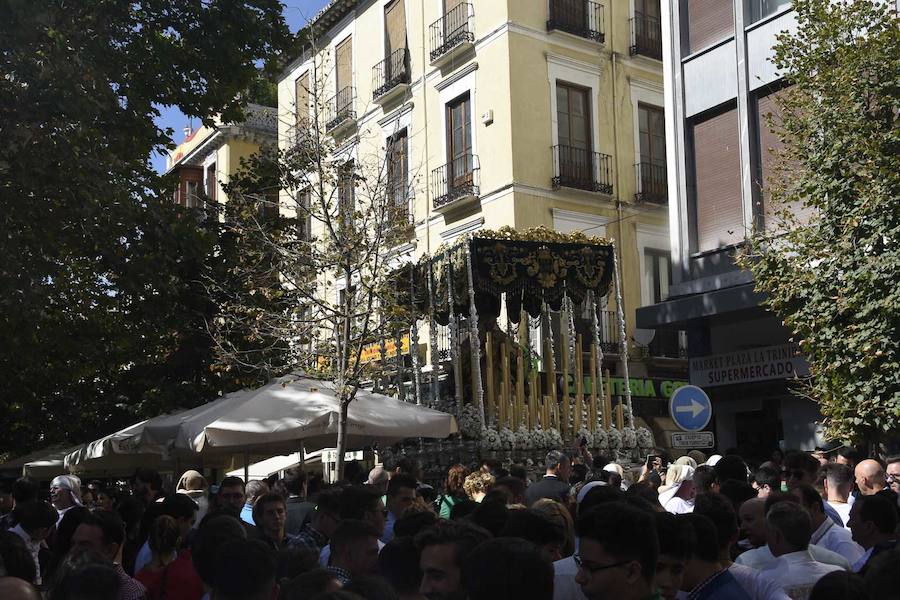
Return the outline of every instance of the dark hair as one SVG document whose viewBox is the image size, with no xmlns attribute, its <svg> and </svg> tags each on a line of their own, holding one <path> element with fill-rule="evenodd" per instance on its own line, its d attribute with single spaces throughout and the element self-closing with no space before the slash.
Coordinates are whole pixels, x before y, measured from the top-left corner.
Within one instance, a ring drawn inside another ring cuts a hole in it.
<svg viewBox="0 0 900 600">
<path fill-rule="evenodd" d="M 158 553 L 167 553 L 176 551 L 180 537 L 180 530 L 174 517 L 164 514 L 157 517 L 151 526 L 147 542 L 150 549 Z"/>
<path fill-rule="evenodd" d="M 506 598 L 537 600 L 551 600 L 553 596 L 554 573 L 552 565 L 545 560 L 535 547 L 518 538 L 503 537 L 483 542 L 472 551 L 463 563 L 462 578 L 469 600 L 494 600 Z"/>
<path fill-rule="evenodd" d="M 101 530 L 105 544 L 115 543 L 120 545 L 123 544 L 125 537 L 125 526 L 123 521 L 117 513 L 109 511 L 99 511 L 85 515 L 81 522 L 82 525 L 97 527 Z"/>
<path fill-rule="evenodd" d="M 39 486 L 37 482 L 29 477 L 25 476 L 17 479 L 13 484 L 11 492 L 13 498 L 17 504 L 37 500 L 39 492 Z"/>
<path fill-rule="evenodd" d="M 784 502 L 777 502 L 766 513 L 767 527 L 778 531 L 786 541 L 796 551 L 807 549 L 812 535 L 812 523 L 808 511 L 798 503 Z"/>
<path fill-rule="evenodd" d="M 730 500 L 720 494 L 710 492 L 697 495 L 695 499 L 694 513 L 703 515 L 709 518 L 715 526 L 719 543 L 720 550 L 728 547 L 738 532 L 738 521 L 736 513 Z"/>
<path fill-rule="evenodd" d="M 735 508 L 735 510 L 739 510 L 740 506 L 747 500 L 757 497 L 757 491 L 753 489 L 751 485 L 745 481 L 729 480 L 721 481 L 719 493 L 730 500 Z"/>
<path fill-rule="evenodd" d="M 194 516 L 199 507 L 195 501 L 186 494 L 180 494 L 176 493 L 168 496 L 164 499 L 160 506 L 160 514 L 169 516 L 176 519 L 188 519 Z"/>
<path fill-rule="evenodd" d="M 204 519 L 197 531 L 192 550 L 192 556 L 193 566 L 203 582 L 212 586 L 216 565 L 216 551 L 228 541 L 246 539 L 246 532 L 240 521 L 231 515 L 217 514 Z"/>
<path fill-rule="evenodd" d="M 396 519 L 394 526 L 394 533 L 395 537 L 413 537 L 423 530 L 433 525 L 438 521 L 438 516 L 433 512 L 424 510 L 414 512 L 408 511 L 402 516 Z"/>
<path fill-rule="evenodd" d="M 472 512 L 468 517 L 472 522 L 488 531 L 494 536 L 498 536 L 505 526 L 509 517 L 510 512 L 504 501 L 490 500 L 485 499 L 488 501 L 483 500 Z"/>
<path fill-rule="evenodd" d="M 450 520 L 455 521 L 467 518 L 480 504 L 467 498 L 459 501 L 452 506 L 450 510 Z"/>
<path fill-rule="evenodd" d="M 460 495 L 464 494 L 463 488 L 463 484 L 470 471 L 462 464 L 457 464 L 452 466 L 448 469 L 448 473 L 446 481 L 446 493 L 449 495 Z"/>
<path fill-rule="evenodd" d="M 404 473 L 399 473 L 390 478 L 387 488 L 387 496 L 393 496 L 397 494 L 401 488 L 406 488 L 415 491 L 418 486 L 416 479 L 411 475 Z"/>
<path fill-rule="evenodd" d="M 86 515 L 90 512 L 88 508 L 81 506 L 74 506 L 67 510 L 58 524 L 53 545 L 53 553 L 50 562 L 46 567 L 47 574 L 44 578 L 46 581 L 51 576 L 62 563 L 72 546 L 72 538 L 76 529 Z"/>
<path fill-rule="evenodd" d="M 324 568 L 317 568 L 300 575 L 291 580 L 287 585 L 282 588 L 281 600 L 307 600 L 325 592 L 330 583 L 336 581 L 335 575 Z"/>
<path fill-rule="evenodd" d="M 710 492 L 713 485 L 718 482 L 718 476 L 714 468 L 708 465 L 700 465 L 694 470 L 693 479 L 695 487 L 698 493 Z"/>
<path fill-rule="evenodd" d="M 574 484 L 579 483 L 585 480 L 587 476 L 588 471 L 587 467 L 583 464 L 579 464 L 572 465 L 572 474 L 570 478 L 569 483 Z"/>
<path fill-rule="evenodd" d="M 261 526 L 263 513 L 266 509 L 266 505 L 272 503 L 278 502 L 286 507 L 285 498 L 279 494 L 270 492 L 259 496 L 254 503 L 252 511 L 253 518 L 257 526 Z"/>
<path fill-rule="evenodd" d="M 359 541 L 369 538 L 379 539 L 379 533 L 373 526 L 364 521 L 352 519 L 346 519 L 339 523 L 332 536 L 330 542 L 332 556 L 336 556 L 348 546 Z"/>
<path fill-rule="evenodd" d="M 358 595 L 365 600 L 398 600 L 398 594 L 391 585 L 381 577 L 367 576 L 369 577 L 353 578 L 348 584 L 343 587 L 342 591 Z"/>
<path fill-rule="evenodd" d="M 762 466 L 754 473 L 754 479 L 758 487 L 761 487 L 765 485 L 769 486 L 772 490 L 778 491 L 780 489 L 782 478 L 781 473 L 777 468 L 766 466 Z"/>
<path fill-rule="evenodd" d="M 897 505 L 883 495 L 876 494 L 867 496 L 861 495 L 856 501 L 853 507 L 861 522 L 872 522 L 876 529 L 882 533 L 889 534 L 896 531 L 898 523 Z"/>
<path fill-rule="evenodd" d="M 274 553 L 269 546 L 258 540 L 233 539 L 224 543 L 216 554 L 212 585 L 216 598 L 232 598 L 244 600 L 252 598 L 260 598 L 274 586 L 276 570 Z"/>
<path fill-rule="evenodd" d="M 518 464 L 514 464 L 509 466 L 509 473 L 508 477 L 512 477 L 517 479 L 525 483 L 528 479 L 528 474 L 527 469 L 524 465 Z"/>
<path fill-rule="evenodd" d="M 224 478 L 220 484 L 219 489 L 220 490 L 224 487 L 231 487 L 239 485 L 243 491 L 246 487 L 243 479 L 237 476 L 229 476 Z"/>
<path fill-rule="evenodd" d="M 601 506 L 597 506 L 580 514 L 576 523 L 576 534 L 581 538 L 590 539 L 602 545 L 605 551 L 619 560 L 635 560 L 640 563 L 643 577 L 648 583 L 653 581 L 659 549 L 653 516 L 648 513 L 620 502 L 612 502 Z"/>
<path fill-rule="evenodd" d="M 30 582 L 34 581 L 36 574 L 36 569 L 34 561 L 22 538 L 14 532 L 0 530 L 0 563 L 5 569 L 7 576 L 15 577 Z"/>
<path fill-rule="evenodd" d="M 513 496 L 522 497 L 526 490 L 526 482 L 518 477 L 510 475 L 496 480 L 492 489 L 492 491 L 496 490 L 499 487 L 505 487 Z"/>
<path fill-rule="evenodd" d="M 419 565 L 419 553 L 412 538 L 399 537 L 394 539 L 382 548 L 378 557 L 377 567 L 379 574 L 383 577 L 399 592 L 404 594 L 417 592 L 421 581 L 422 575 Z"/>
<path fill-rule="evenodd" d="M 854 473 L 852 468 L 845 464 L 833 463 L 829 463 L 821 467 L 821 471 L 824 475 L 829 485 L 837 487 L 841 486 L 845 486 L 854 482 Z"/>
<path fill-rule="evenodd" d="M 654 516 L 659 546 L 659 554 L 687 560 L 692 555 L 695 537 L 692 527 L 669 512 L 657 512 Z"/>
<path fill-rule="evenodd" d="M 139 479 L 148 484 L 152 490 L 159 491 L 162 489 L 162 479 L 159 473 L 155 470 L 143 468 L 137 468 L 131 481 Z"/>
<path fill-rule="evenodd" d="M 276 579 L 280 582 L 287 582 L 302 574 L 318 567 L 319 554 L 313 549 L 297 546 L 299 547 L 288 547 L 280 549 L 276 556 Z"/>
<path fill-rule="evenodd" d="M 497 473 L 502 467 L 502 461 L 498 459 L 488 457 L 481 460 L 481 465 L 488 467 L 489 472 L 497 477 Z"/>
<path fill-rule="evenodd" d="M 394 463 L 394 468 L 389 470 L 397 470 L 403 474 L 414 474 L 415 470 L 415 465 L 413 461 L 409 458 L 404 456 L 400 456 Z"/>
<path fill-rule="evenodd" d="M 808 600 L 869 600 L 870 596 L 866 591 L 866 584 L 859 574 L 847 571 L 840 570 L 830 572 L 823 576 L 816 582 L 811 591 Z M 885 590 L 894 588 L 880 588 L 881 594 Z M 879 596 L 871 596 L 874 598 Z"/>
<path fill-rule="evenodd" d="M 500 537 L 511 538 L 521 538 L 540 546 L 552 543 L 564 544 L 566 537 L 565 532 L 562 527 L 552 520 L 545 513 L 532 509 L 521 509 L 510 511 L 506 524 L 500 533 Z"/>
<path fill-rule="evenodd" d="M 14 510 L 14 518 L 19 525 L 26 531 L 30 533 L 41 528 L 49 528 L 55 525 L 59 517 L 57 511 L 51 506 L 43 502 L 35 500 L 21 504 L 17 504 Z"/>
<path fill-rule="evenodd" d="M 795 487 L 794 492 L 800 496 L 801 504 L 809 510 L 810 507 L 815 506 L 820 513 L 825 511 L 823 498 L 815 488 L 808 484 L 800 484 Z"/>
<path fill-rule="evenodd" d="M 875 554 L 866 566 L 865 583 L 866 588 L 872 598 L 886 598 L 886 594 L 889 590 L 896 594 L 896 590 L 900 587 L 900 550 L 894 549 Z M 894 594 L 891 598 L 897 598 Z"/>
<path fill-rule="evenodd" d="M 57 581 L 53 587 L 50 596 L 50 600 L 115 600 L 119 597 L 121 583 L 118 573 L 113 565 L 105 562 L 89 562 L 67 570 Z"/>
<path fill-rule="evenodd" d="M 326 512 L 337 516 L 340 511 L 340 502 L 341 488 L 328 488 L 321 491 L 318 495 L 316 501 L 316 512 Z"/>
<path fill-rule="evenodd" d="M 851 461 L 854 465 L 860 461 L 862 454 L 855 448 L 851 446 L 847 446 L 838 450 L 837 454 L 846 460 Z"/>
<path fill-rule="evenodd" d="M 811 455 L 801 451 L 790 451 L 785 456 L 783 463 L 783 467 L 790 469 L 798 469 L 808 474 L 815 474 L 820 467 L 819 461 Z"/>
<path fill-rule="evenodd" d="M 620 488 L 607 485 L 597 485 L 588 491 L 578 506 L 578 515 L 583 514 L 595 507 L 614 502 L 624 502 L 625 493 Z"/>
<path fill-rule="evenodd" d="M 747 483 L 747 466 L 744 460 L 740 456 L 733 454 L 729 454 L 720 459 L 715 465 L 714 468 L 719 480 L 722 484 L 730 479 Z"/>
<path fill-rule="evenodd" d="M 694 542 L 691 556 L 704 562 L 708 562 L 713 563 L 718 561 L 719 551 L 720 547 L 715 525 L 711 519 L 701 514 L 693 513 L 678 515 L 676 518 L 685 523 L 692 529 L 694 536 Z"/>
<path fill-rule="evenodd" d="M 765 499 L 764 512 L 767 514 L 776 503 L 783 502 L 787 502 L 799 505 L 800 501 L 798 497 L 788 492 L 773 492 Z"/>
<path fill-rule="evenodd" d="M 662 510 L 662 506 L 659 501 L 659 494 L 651 482 L 645 480 L 632 484 L 624 494 L 626 498 L 640 498 L 645 500 L 651 504 L 655 510 Z M 619 488 L 612 488 L 618 490 Z"/>
<path fill-rule="evenodd" d="M 365 515 L 375 509 L 380 499 L 380 495 L 369 487 L 361 486 L 352 486 L 343 490 L 340 497 L 340 508 L 339 515 L 341 519 L 353 519 L 360 520 L 364 519 Z"/>
<path fill-rule="evenodd" d="M 557 468 L 561 464 L 570 460 L 568 456 L 563 452 L 559 450 L 551 450 L 546 454 L 545 461 L 545 466 L 548 470 Z"/>
<path fill-rule="evenodd" d="M 466 558 L 472 550 L 481 543 L 491 538 L 491 534 L 487 530 L 466 521 L 451 521 L 441 520 L 431 528 L 423 531 L 415 537 L 415 544 L 420 553 L 430 546 L 452 544 L 455 550 L 456 564 L 461 567 Z"/>
</svg>

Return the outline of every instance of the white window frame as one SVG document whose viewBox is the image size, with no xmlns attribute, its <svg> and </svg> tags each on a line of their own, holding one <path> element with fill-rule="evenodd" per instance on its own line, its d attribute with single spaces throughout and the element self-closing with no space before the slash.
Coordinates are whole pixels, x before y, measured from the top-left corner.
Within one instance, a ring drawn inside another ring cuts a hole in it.
<svg viewBox="0 0 900 600">
<path fill-rule="evenodd" d="M 550 95 L 550 108 L 551 146 L 558 146 L 559 138 L 557 110 L 557 81 L 577 85 L 590 90 L 591 132 L 592 152 L 599 152 L 599 122 L 599 97 L 601 85 L 601 66 L 550 53 L 546 54 Z"/>
<path fill-rule="evenodd" d="M 666 112 L 663 93 L 664 89 L 662 83 L 634 78 L 630 79 L 630 94 L 633 112 L 633 132 L 635 164 L 640 162 L 639 104 L 644 104 L 658 108 Z M 632 164 L 635 180 L 635 189 L 637 193 L 641 193 L 641 182 Z"/>
<path fill-rule="evenodd" d="M 653 304 L 653 292 L 651 288 L 652 283 L 646 265 L 646 249 L 669 253 L 672 262 L 671 246 L 668 227 L 641 223 L 636 223 L 636 238 L 641 286 L 641 306 L 647 306 Z"/>
<path fill-rule="evenodd" d="M 477 121 L 476 112 L 476 68 L 470 72 L 447 85 L 439 88 L 439 98 L 442 148 L 440 155 L 444 157 L 442 164 L 447 164 L 450 160 L 447 154 L 448 143 L 447 136 L 447 105 L 467 93 L 469 94 L 470 110 L 470 124 L 472 151 L 473 156 L 477 156 L 477 130 L 476 125 Z"/>
</svg>

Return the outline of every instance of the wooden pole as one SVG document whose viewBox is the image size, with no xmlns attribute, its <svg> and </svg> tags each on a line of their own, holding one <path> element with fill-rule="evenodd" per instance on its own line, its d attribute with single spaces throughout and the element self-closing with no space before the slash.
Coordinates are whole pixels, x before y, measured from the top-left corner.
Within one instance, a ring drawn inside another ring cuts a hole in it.
<svg viewBox="0 0 900 600">
<path fill-rule="evenodd" d="M 503 397 L 502 402 L 504 410 L 504 418 L 500 428 L 507 426 L 510 417 L 511 407 L 510 402 L 512 395 L 512 385 L 510 369 L 510 362 L 509 358 L 511 350 L 509 341 L 505 340 L 503 344 L 502 369 L 503 387 Z"/>
<path fill-rule="evenodd" d="M 598 387 L 597 374 L 597 349 L 596 345 L 592 343 L 590 349 L 590 369 L 591 391 L 589 416 L 590 422 L 590 428 L 591 432 L 595 432 L 597 427 L 598 411 Z"/>
<path fill-rule="evenodd" d="M 536 371 L 533 368 L 530 372 L 529 391 L 529 429 L 535 429 L 538 424 L 538 401 L 540 392 L 538 389 L 538 379 Z"/>
<path fill-rule="evenodd" d="M 604 406 L 603 415 L 604 427 L 608 429 L 608 428 L 612 427 L 612 417 L 611 394 L 611 379 L 610 372 L 607 368 L 606 373 L 606 377 L 607 385 L 605 386 L 606 394 L 604 400 Z"/>
<path fill-rule="evenodd" d="M 486 332 L 485 348 L 486 368 L 487 416 L 489 425 L 495 424 L 496 420 L 496 396 L 494 376 L 493 334 L 490 330 Z"/>
<path fill-rule="evenodd" d="M 525 385 L 524 362 L 524 357 L 522 345 L 518 343 L 517 347 L 516 362 L 517 367 L 516 378 L 516 401 L 518 412 L 518 419 L 514 426 L 517 428 L 526 424 L 525 411 Z"/>
<path fill-rule="evenodd" d="M 576 336 L 575 353 L 575 363 L 574 367 L 575 375 L 575 405 L 574 428 L 574 434 L 582 429 L 584 399 L 583 380 L 583 340 L 580 334 Z"/>
</svg>

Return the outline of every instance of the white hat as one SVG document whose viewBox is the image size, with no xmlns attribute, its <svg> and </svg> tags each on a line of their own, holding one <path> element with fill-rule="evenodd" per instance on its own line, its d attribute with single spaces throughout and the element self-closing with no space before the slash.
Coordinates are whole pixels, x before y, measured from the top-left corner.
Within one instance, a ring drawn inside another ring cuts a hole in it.
<svg viewBox="0 0 900 600">
<path fill-rule="evenodd" d="M 619 474 L 620 476 L 624 477 L 624 470 L 622 466 L 616 463 L 612 462 L 604 466 L 603 470 L 608 472 L 615 473 Z"/>
<path fill-rule="evenodd" d="M 76 505 L 80 506 L 82 505 L 81 494 L 81 481 L 77 476 L 71 475 L 61 475 L 54 478 L 51 483 L 51 487 L 56 487 L 70 491 L 70 493 L 72 500 Z"/>
<path fill-rule="evenodd" d="M 678 464 L 671 464 L 668 468 L 665 479 L 665 484 L 659 487 L 659 500 L 661 505 L 665 508 L 666 503 L 676 495 L 685 481 L 692 481 L 694 470 L 690 465 Z"/>
<path fill-rule="evenodd" d="M 720 461 L 722 459 L 722 455 L 715 454 L 710 456 L 707 460 L 705 464 L 712 467 L 716 465 L 716 463 Z"/>
</svg>

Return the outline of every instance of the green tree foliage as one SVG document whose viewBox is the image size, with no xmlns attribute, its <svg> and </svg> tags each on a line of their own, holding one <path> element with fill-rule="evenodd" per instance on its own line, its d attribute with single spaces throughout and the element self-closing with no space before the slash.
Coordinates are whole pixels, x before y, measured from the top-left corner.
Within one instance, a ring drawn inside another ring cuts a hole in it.
<svg viewBox="0 0 900 600">
<path fill-rule="evenodd" d="M 900 23 L 892 3 L 869 0 L 796 0 L 793 5 L 800 29 L 793 35 L 782 34 L 777 44 L 775 62 L 791 86 L 780 95 L 780 117 L 775 128 L 785 146 L 779 153 L 780 171 L 770 183 L 778 224 L 756 237 L 744 262 L 754 273 L 758 288 L 766 292 L 771 309 L 784 319 L 811 365 L 812 375 L 802 392 L 819 402 L 831 437 L 836 439 L 871 440 L 897 434 L 900 423 L 900 180 Z M 803 205 L 808 211 L 793 210 Z"/>
<path fill-rule="evenodd" d="M 200 280 L 216 250 L 216 232 L 193 214 L 171 204 L 174 181 L 156 175 L 147 158 L 171 145 L 172 130 L 161 130 L 154 122 L 159 106 L 175 105 L 188 115 L 240 121 L 243 92 L 257 79 L 257 62 L 284 54 L 291 41 L 277 0 L 140 0 L 136 2 L 48 0 L 10 0 L 0 4 L 0 134 L 4 140 L 0 148 L 0 340 L 0 432 L 0 450 L 21 451 L 59 441 L 81 441 L 174 406 L 194 405 L 237 380 L 224 381 L 210 369 L 214 353 L 205 325 L 214 308 Z"/>
</svg>

